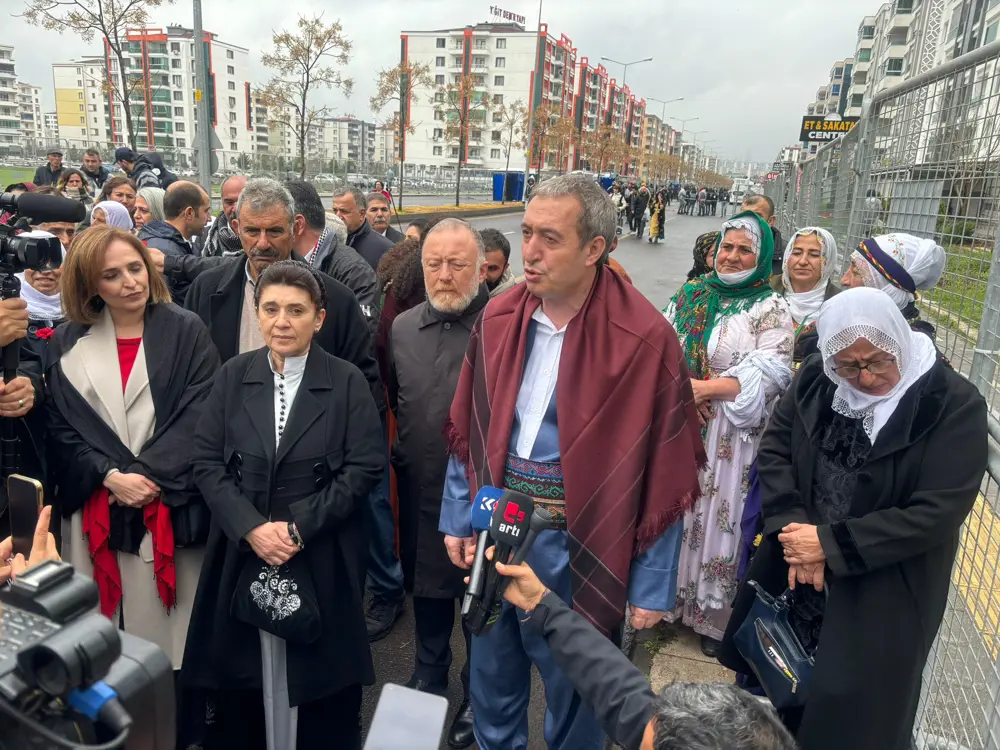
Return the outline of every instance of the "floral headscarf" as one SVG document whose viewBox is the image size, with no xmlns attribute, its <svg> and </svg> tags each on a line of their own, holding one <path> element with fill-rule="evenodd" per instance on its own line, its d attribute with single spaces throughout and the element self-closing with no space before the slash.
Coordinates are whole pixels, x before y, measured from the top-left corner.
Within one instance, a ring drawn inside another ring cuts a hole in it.
<svg viewBox="0 0 1000 750">
<path fill-rule="evenodd" d="M 773 255 L 773 236 L 770 226 L 752 211 L 743 211 L 723 224 L 716 243 L 716 254 L 727 232 L 734 230 L 743 230 L 751 241 L 756 258 L 756 266 L 747 278 L 735 284 L 725 284 L 716 270 L 685 283 L 672 299 L 670 304 L 675 308 L 674 325 L 679 336 L 683 339 L 686 359 L 692 377 L 703 379 L 709 375 L 707 346 L 719 318 L 732 316 L 749 310 L 758 302 L 775 294 L 768 283 Z"/>
<path fill-rule="evenodd" d="M 945 251 L 933 239 L 923 239 L 904 233 L 895 233 L 864 240 L 851 255 L 851 266 L 861 277 L 865 287 L 878 289 L 889 295 L 902 311 L 915 300 L 917 291 L 931 289 L 936 285 L 943 273 L 946 261 Z"/>
</svg>

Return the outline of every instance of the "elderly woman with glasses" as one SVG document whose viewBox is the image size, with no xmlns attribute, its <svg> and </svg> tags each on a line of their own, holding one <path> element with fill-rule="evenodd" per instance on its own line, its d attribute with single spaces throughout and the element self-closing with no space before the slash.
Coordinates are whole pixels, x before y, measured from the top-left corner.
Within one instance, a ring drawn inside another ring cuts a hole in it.
<svg viewBox="0 0 1000 750">
<path fill-rule="evenodd" d="M 961 525 L 976 500 L 987 463 L 987 406 L 975 387 L 940 359 L 929 337 L 913 331 L 891 297 L 876 289 L 849 289 L 825 302 L 818 317 L 819 354 L 809 357 L 776 408 L 761 441 L 758 458 L 763 510 L 763 540 L 746 576 L 774 596 L 792 588 L 796 611 L 812 611 L 809 650 L 815 649 L 816 661 L 804 706 L 784 712 L 782 718 L 807 750 L 902 750 L 909 747 L 925 661 L 944 612 Z M 742 585 L 719 657 L 723 664 L 747 675 L 751 669 L 732 643 L 756 596 L 753 586 Z"/>
</svg>

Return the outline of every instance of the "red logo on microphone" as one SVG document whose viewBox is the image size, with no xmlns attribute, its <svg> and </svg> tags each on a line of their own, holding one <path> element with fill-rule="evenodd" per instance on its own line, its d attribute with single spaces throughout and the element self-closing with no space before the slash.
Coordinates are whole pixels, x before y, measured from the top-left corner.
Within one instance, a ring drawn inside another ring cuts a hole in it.
<svg viewBox="0 0 1000 750">
<path fill-rule="evenodd" d="M 504 510 L 504 520 L 509 523 L 513 524 L 523 522 L 526 513 L 515 503 L 509 501 Z"/>
</svg>

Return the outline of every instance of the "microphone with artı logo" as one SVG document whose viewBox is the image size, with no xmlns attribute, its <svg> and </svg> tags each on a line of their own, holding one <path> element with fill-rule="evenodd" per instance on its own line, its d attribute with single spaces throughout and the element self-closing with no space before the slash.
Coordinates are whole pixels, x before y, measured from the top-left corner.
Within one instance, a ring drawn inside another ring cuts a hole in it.
<svg viewBox="0 0 1000 750">
<path fill-rule="evenodd" d="M 518 492 L 506 491 L 497 503 L 491 520 L 489 533 L 495 543 L 493 560 L 485 563 L 487 572 L 485 584 L 477 606 L 473 607 L 466 618 L 466 624 L 473 635 L 481 635 L 490 629 L 499 615 L 502 603 L 497 597 L 500 577 L 495 568 L 496 561 L 507 562 L 512 552 L 527 538 L 530 527 L 530 521 L 534 508 L 534 501 L 529 497 Z"/>
<path fill-rule="evenodd" d="M 477 545 L 475 555 L 470 573 L 470 581 L 463 600 L 462 613 L 463 618 L 469 613 L 482 594 L 485 557 L 485 552 L 490 543 L 489 530 L 493 512 L 497 502 L 503 494 L 502 490 L 490 486 L 486 486 L 480 489 L 472 505 L 471 520 L 473 531 L 477 533 Z"/>
<path fill-rule="evenodd" d="M 543 507 L 535 507 L 531 516 L 527 535 L 516 551 L 512 560 L 506 564 L 517 565 L 523 563 L 528 553 L 539 535 L 542 531 L 552 529 L 554 525 L 554 516 L 549 510 Z M 511 580 L 508 576 L 502 576 L 499 582 L 497 593 L 498 599 L 502 597 Z"/>
</svg>

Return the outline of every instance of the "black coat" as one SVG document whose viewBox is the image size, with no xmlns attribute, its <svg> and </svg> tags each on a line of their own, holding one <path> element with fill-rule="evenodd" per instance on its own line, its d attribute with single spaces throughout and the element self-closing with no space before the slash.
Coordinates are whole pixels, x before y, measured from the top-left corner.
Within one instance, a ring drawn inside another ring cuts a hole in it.
<svg viewBox="0 0 1000 750">
<path fill-rule="evenodd" d="M 197 313 L 208 327 L 223 362 L 238 355 L 240 326 L 246 279 L 246 257 L 234 256 L 229 258 L 203 260 L 210 261 L 188 289 L 184 307 Z M 313 341 L 326 351 L 357 366 L 365 376 L 380 413 L 385 411 L 385 399 L 377 364 L 374 358 L 374 345 L 368 324 L 361 311 L 357 300 L 349 288 L 322 273 L 326 294 L 326 320 Z"/>
<path fill-rule="evenodd" d="M 394 245 L 405 239 L 405 234 L 399 231 L 390 224 L 385 233 L 385 238 L 391 241 Z"/>
<path fill-rule="evenodd" d="M 172 225 L 165 221 L 153 220 L 143 226 L 136 236 L 148 246 L 160 250 L 166 256 L 194 256 L 194 251 L 189 241 Z M 165 277 L 171 292 L 174 302 L 180 306 L 184 306 L 184 299 L 190 282 L 167 275 Z"/>
<path fill-rule="evenodd" d="M 833 382 L 825 375 L 819 354 L 808 358 L 776 408 L 759 446 L 758 463 L 762 492 L 764 538 L 747 576 L 777 594 L 787 587 L 787 569 L 776 534 L 789 523 L 816 523 L 824 552 L 829 590 L 810 693 L 797 738 L 803 750 L 908 750 L 925 662 L 945 609 L 961 524 L 976 500 L 987 465 L 987 406 L 975 387 L 940 361 L 908 391 L 880 433 L 860 472 L 848 519 L 822 526 L 813 501 L 812 479 L 820 433 L 832 416 Z M 744 585 L 738 593 L 719 659 L 726 666 L 748 674 L 749 669 L 732 644 L 732 634 L 743 621 L 753 600 L 753 590 Z"/>
<path fill-rule="evenodd" d="M 291 705 L 295 706 L 323 698 L 354 684 L 373 684 L 374 676 L 363 610 L 364 586 L 368 549 L 363 504 L 382 476 L 384 464 L 383 436 L 378 413 L 361 373 L 352 365 L 313 346 L 280 443 L 275 451 L 274 382 L 266 348 L 246 353 L 228 361 L 218 375 L 195 440 L 194 476 L 212 511 L 212 524 L 186 643 L 182 673 L 189 684 L 212 689 L 231 690 L 261 687 L 261 656 L 258 630 L 230 616 L 230 605 L 243 564 L 254 556 L 243 535 L 268 520 L 295 522 L 305 546 L 298 554 L 306 558 L 318 599 L 323 634 L 309 646 L 287 642 L 287 671 Z"/>
<path fill-rule="evenodd" d="M 461 316 L 441 314 L 424 302 L 398 316 L 392 324 L 389 352 L 390 364 L 389 387 L 390 404 L 397 418 L 397 433 L 392 449 L 392 462 L 398 481 L 399 505 L 400 555 L 405 577 L 413 583 L 414 595 L 435 598 L 452 598 L 462 595 L 464 571 L 450 563 L 438 526 L 448 457 L 442 430 L 452 402 L 473 326 L 489 297 L 485 285 L 470 307 Z"/>
<path fill-rule="evenodd" d="M 379 314 L 379 294 L 377 277 L 374 270 L 357 251 L 343 243 L 335 232 L 329 231 L 317 249 L 313 262 L 315 267 L 347 287 L 355 294 L 363 316 L 367 319 L 373 338 L 377 334 Z"/>
<path fill-rule="evenodd" d="M 349 234 L 347 244 L 354 249 L 370 264 L 373 269 L 377 269 L 378 262 L 385 253 L 393 247 L 393 242 L 372 230 L 369 222 L 365 219 L 361 227 L 355 232 Z"/>
</svg>

